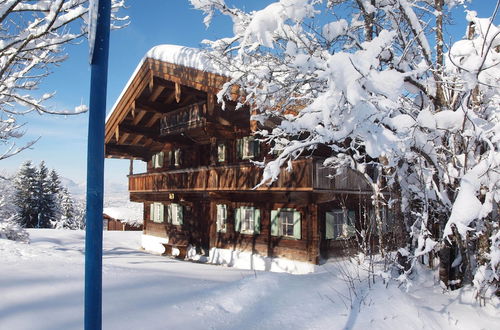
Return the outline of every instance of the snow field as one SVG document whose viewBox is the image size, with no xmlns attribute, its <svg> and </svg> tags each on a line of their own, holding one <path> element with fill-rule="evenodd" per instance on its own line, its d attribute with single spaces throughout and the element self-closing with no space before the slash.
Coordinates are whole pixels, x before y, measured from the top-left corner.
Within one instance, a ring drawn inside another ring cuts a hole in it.
<svg viewBox="0 0 500 330">
<path fill-rule="evenodd" d="M 298 275 L 247 270 L 181 261 L 140 251 L 141 232 L 104 232 L 103 289 L 103 329 L 270 329 L 274 328 L 291 329 L 495 329 L 500 319 L 499 305 L 488 305 L 481 309 L 472 298 L 473 292 L 469 289 L 444 293 L 435 280 L 433 272 L 420 268 L 408 293 L 394 282 L 385 285 L 379 277 L 369 288 L 366 278 L 366 273 L 347 261 L 330 262 L 319 267 L 315 273 Z M 81 329 L 83 322 L 83 259 L 84 235 L 83 231 L 44 230 L 30 230 L 32 244 L 28 245 L 0 239 L 0 293 L 0 329 Z M 349 279 L 356 284 L 350 291 Z"/>
</svg>

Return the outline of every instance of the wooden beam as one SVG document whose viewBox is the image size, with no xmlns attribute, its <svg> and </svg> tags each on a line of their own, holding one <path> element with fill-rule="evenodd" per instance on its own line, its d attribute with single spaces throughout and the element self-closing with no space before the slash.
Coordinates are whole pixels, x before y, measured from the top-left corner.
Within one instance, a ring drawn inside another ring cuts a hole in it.
<svg viewBox="0 0 500 330">
<path fill-rule="evenodd" d="M 142 110 L 140 111 L 144 111 L 152 113 L 164 113 L 165 111 L 165 105 L 158 103 L 152 102 L 150 101 L 136 100 L 135 103 L 136 108 Z"/>
<path fill-rule="evenodd" d="M 151 151 L 143 147 L 127 145 L 105 144 L 105 152 L 106 156 L 122 156 L 126 157 L 139 158 L 144 160 L 148 160 L 151 156 Z"/>
<path fill-rule="evenodd" d="M 124 144 L 126 140 L 127 140 L 130 135 L 127 133 L 123 133 L 117 143 L 120 144 Z"/>
<path fill-rule="evenodd" d="M 163 86 L 159 85 L 161 86 L 156 86 L 151 94 L 148 99 L 149 101 L 154 102 L 157 100 L 157 99 L 165 89 L 165 86 Z"/>
<path fill-rule="evenodd" d="M 151 138 L 157 138 L 159 134 L 159 131 L 153 128 L 136 126 L 122 123 L 119 127 L 122 132 L 137 135 L 139 135 L 137 134 Z"/>
<path fill-rule="evenodd" d="M 139 110 L 139 111 L 135 118 L 133 119 L 132 124 L 133 125 L 137 125 L 143 118 L 147 113 L 146 111 Z"/>
</svg>

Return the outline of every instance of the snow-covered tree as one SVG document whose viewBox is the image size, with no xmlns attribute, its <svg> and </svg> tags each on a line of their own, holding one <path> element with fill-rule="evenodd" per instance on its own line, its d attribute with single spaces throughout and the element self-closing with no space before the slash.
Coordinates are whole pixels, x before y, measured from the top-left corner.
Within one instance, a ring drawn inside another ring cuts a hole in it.
<svg viewBox="0 0 500 330">
<path fill-rule="evenodd" d="M 8 178 L 0 177 L 0 238 L 5 238 L 13 240 L 28 242 L 29 240 L 29 235 L 15 220 L 17 212 L 15 207 L 12 202 L 14 194 L 14 190 L 12 186 L 12 178 Z"/>
<path fill-rule="evenodd" d="M 500 32 L 493 22 L 498 8 L 498 2 L 491 18 L 481 19 L 472 11 L 467 11 L 468 29 L 465 39 L 449 45 L 446 24 L 451 23 L 451 11 L 465 1 L 455 0 L 284 0 L 274 2 L 262 10 L 248 12 L 229 6 L 222 0 L 190 0 L 193 6 L 205 12 L 207 26 L 217 12 L 232 18 L 234 36 L 207 42 L 211 59 L 231 76 L 219 95 L 219 102 L 234 95 L 235 88 L 240 90 L 240 101 L 258 112 L 254 117 L 261 125 L 259 135 L 281 153 L 266 163 L 262 185 L 277 179 L 280 168 L 299 156 L 309 154 L 318 148 L 329 147 L 331 156 L 323 164 L 339 170 L 349 168 L 359 171 L 373 188 L 373 201 L 378 234 L 381 239 L 381 205 L 399 204 L 409 240 L 399 244 L 408 249 L 413 260 L 441 251 L 442 280 L 446 286 L 460 285 L 460 281 L 470 281 L 479 268 L 474 266 L 477 262 L 490 272 L 489 282 L 498 285 L 500 274 L 497 204 L 500 199 L 498 188 L 500 94 Z M 385 189 L 395 189 L 397 199 L 386 201 L 381 192 Z"/>
<path fill-rule="evenodd" d="M 22 164 L 14 180 L 14 186 L 15 190 L 13 203 L 17 208 L 16 220 L 23 228 L 36 228 L 38 221 L 38 189 L 37 172 L 31 161 L 27 161 Z"/>
<path fill-rule="evenodd" d="M 37 183 L 37 196 L 36 200 L 37 204 L 36 208 L 38 212 L 37 220 L 38 220 L 36 228 L 50 228 L 52 227 L 51 223 L 56 220 L 58 207 L 57 206 L 57 192 L 54 192 L 54 185 L 49 175 L 49 171 L 46 166 L 44 161 L 42 161 L 39 166 L 36 179 Z"/>
<path fill-rule="evenodd" d="M 19 116 L 34 111 L 41 113 L 56 113 L 75 114 L 86 111 L 86 107 L 82 105 L 71 111 L 47 108 L 45 101 L 54 96 L 54 92 L 42 93 L 37 92 L 41 81 L 50 74 L 53 67 L 65 60 L 64 47 L 79 40 L 86 36 L 87 32 L 89 9 L 89 0 L 38 0 L 34 1 L 18 0 L 0 0 L 0 142 L 8 147 L 0 156 L 0 160 L 17 153 L 30 146 L 35 142 L 17 148 L 10 140 L 21 137 L 23 133 L 19 129 L 21 125 L 16 122 Z M 113 27 L 120 27 L 126 25 L 127 17 L 116 16 L 116 11 L 125 6 L 124 0 L 112 0 L 113 13 L 112 17 Z"/>
</svg>

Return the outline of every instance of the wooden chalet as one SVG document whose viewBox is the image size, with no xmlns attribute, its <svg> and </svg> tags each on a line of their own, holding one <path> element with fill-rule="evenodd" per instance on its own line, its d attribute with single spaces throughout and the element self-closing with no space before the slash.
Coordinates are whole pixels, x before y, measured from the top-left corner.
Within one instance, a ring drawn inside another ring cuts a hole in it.
<svg viewBox="0 0 500 330">
<path fill-rule="evenodd" d="M 341 254 L 349 240 L 355 233 L 355 227 L 365 218 L 370 202 L 370 189 L 356 173 L 351 171 L 335 176 L 331 170 L 323 167 L 321 154 L 293 161 L 293 170 L 289 172 L 283 169 L 279 179 L 270 186 L 255 187 L 261 180 L 263 170 L 250 162 L 270 159 L 268 146 L 258 142 L 252 135 L 257 123 L 250 121 L 250 109 L 222 109 L 216 101 L 216 95 L 228 79 L 223 75 L 207 70 L 199 59 L 191 61 L 190 56 L 201 56 L 192 49 L 165 45 L 148 53 L 132 77 L 107 119 L 105 135 L 106 157 L 141 160 L 148 163 L 146 173 L 128 175 L 130 201 L 144 203 L 144 236 L 162 238 L 164 242 L 184 242 L 196 247 L 198 253 L 207 254 L 213 248 L 246 251 L 266 257 L 291 259 L 316 264 L 326 258 Z"/>
</svg>

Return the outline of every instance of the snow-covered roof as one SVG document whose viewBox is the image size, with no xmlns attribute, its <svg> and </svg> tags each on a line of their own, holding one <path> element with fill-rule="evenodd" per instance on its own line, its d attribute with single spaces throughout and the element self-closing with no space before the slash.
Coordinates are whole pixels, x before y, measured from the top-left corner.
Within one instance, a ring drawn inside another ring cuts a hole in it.
<svg viewBox="0 0 500 330">
<path fill-rule="evenodd" d="M 119 207 L 107 207 L 103 209 L 103 213 L 110 217 L 120 221 L 124 223 L 127 223 L 132 225 L 137 224 L 143 224 L 143 203 L 129 203 Z"/>
<path fill-rule="evenodd" d="M 152 48 L 147 52 L 139 63 L 126 84 L 107 116 L 106 121 L 107 122 L 114 111 L 135 77 L 146 60 L 151 59 L 174 64 L 224 76 L 228 76 L 228 73 L 215 67 L 211 61 L 201 49 L 200 49 L 176 45 L 165 44 L 161 45 L 158 45 Z"/>
</svg>

